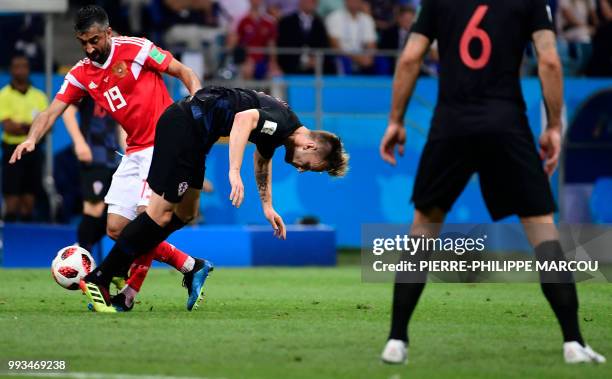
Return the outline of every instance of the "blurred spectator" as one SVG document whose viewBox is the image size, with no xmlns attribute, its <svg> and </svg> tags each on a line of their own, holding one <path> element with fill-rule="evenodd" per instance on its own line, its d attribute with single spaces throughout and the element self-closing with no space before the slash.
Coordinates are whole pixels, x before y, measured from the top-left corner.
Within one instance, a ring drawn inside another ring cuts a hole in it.
<svg viewBox="0 0 612 379">
<path fill-rule="evenodd" d="M 279 20 L 283 17 L 293 13 L 298 10 L 298 6 L 299 0 L 265 0 L 265 4 L 267 12 L 277 20 Z"/>
<path fill-rule="evenodd" d="M 10 53 L 0 55 L 0 67 L 8 68 L 10 64 L 11 52 L 23 55 L 28 58 L 32 71 L 44 71 L 44 51 L 41 44 L 44 34 L 44 20 L 40 15 L 26 14 L 9 14 L 0 16 L 0 47 L 1 51 Z"/>
<path fill-rule="evenodd" d="M 231 17 L 231 25 L 229 30 L 234 31 L 237 29 L 239 23 L 242 19 L 248 13 L 250 9 L 250 4 L 249 0 L 219 0 L 219 3 L 224 11 Z"/>
<path fill-rule="evenodd" d="M 557 12 L 557 27 L 562 38 L 559 48 L 564 64 L 565 72 L 571 75 L 575 75 L 582 74 L 585 66 L 590 59 L 592 52 L 591 40 L 598 22 L 596 14 L 595 0 L 559 0 Z"/>
<path fill-rule="evenodd" d="M 410 5 L 401 5 L 398 10 L 395 24 L 381 34 L 379 46 L 380 50 L 395 50 L 400 54 L 408 40 L 413 24 L 416 20 L 416 9 Z M 437 41 L 431 44 L 430 50 L 423 63 L 422 70 L 422 75 L 436 75 L 437 71 L 438 58 L 437 47 Z M 396 57 L 379 57 L 377 64 L 377 73 L 382 74 L 393 74 L 396 60 Z M 382 62 L 388 62 L 385 64 Z"/>
<path fill-rule="evenodd" d="M 145 25 L 149 24 L 147 19 L 146 21 L 147 13 L 147 8 L 151 6 L 154 0 L 121 0 L 121 2 L 125 7 L 125 13 L 128 17 L 127 16 L 129 31 L 129 35 L 134 36 L 146 36 L 145 29 Z"/>
<path fill-rule="evenodd" d="M 598 11 L 600 22 L 595 35 L 592 40 L 593 52 L 587 71 L 588 76 L 608 77 L 612 76 L 612 0 L 599 0 L 599 7 Z"/>
<path fill-rule="evenodd" d="M 274 76 L 279 75 L 281 72 L 277 62 L 275 50 L 274 51 L 277 32 L 275 20 L 271 16 L 264 12 L 263 0 L 250 0 L 251 7 L 249 13 L 242 19 L 238 25 L 237 31 L 228 36 L 228 49 L 268 48 L 272 50 L 269 54 L 262 52 L 247 52 L 244 62 L 237 58 L 235 63 L 242 64 L 240 69 L 241 77 L 246 80 L 257 79 L 264 79 L 267 75 Z"/>
<path fill-rule="evenodd" d="M 33 119 L 36 115 L 47 107 L 47 99 L 45 94 L 32 86 L 29 80 L 30 68 L 28 60 L 25 56 L 14 56 L 11 60 L 10 68 L 11 82 L 0 90 L 0 117 L 4 130 L 2 137 L 2 149 L 3 153 L 2 166 L 2 188 L 5 204 L 5 221 L 15 221 L 28 222 L 32 220 L 36 193 L 41 189 L 42 173 L 42 154 L 40 148 L 25 156 L 13 165 L 8 162 L 17 145 L 25 141 Z"/>
<path fill-rule="evenodd" d="M 416 17 L 416 12 L 414 8 L 410 6 L 401 6 L 397 14 L 397 21 L 389 28 L 381 33 L 378 48 L 382 50 L 395 50 L 399 53 L 405 46 L 413 24 Z M 396 57 L 390 57 L 387 56 L 379 58 L 381 62 L 385 62 L 386 64 L 381 70 L 383 74 L 392 74 L 395 66 Z"/>
<path fill-rule="evenodd" d="M 558 11 L 557 22 L 559 31 L 562 37 L 568 42 L 585 43 L 590 43 L 597 23 L 595 0 L 558 0 Z"/>
<path fill-rule="evenodd" d="M 344 0 L 321 0 L 319 1 L 318 10 L 317 8 L 318 13 L 321 17 L 325 18 L 330 14 L 335 11 L 344 7 Z"/>
<path fill-rule="evenodd" d="M 197 73 L 209 76 L 217 70 L 220 50 L 219 38 L 225 34 L 225 27 L 230 22 L 220 5 L 214 0 L 163 0 L 168 10 L 167 22 L 171 25 L 165 34 L 165 42 L 172 52 L 182 46 L 191 52 L 201 52 L 205 44 L 204 63 L 200 62 L 199 67 L 192 67 Z M 189 59 L 192 64 L 196 64 L 193 60 Z"/>
<path fill-rule="evenodd" d="M 394 25 L 396 12 L 398 7 L 398 0 L 365 0 L 364 4 L 365 12 L 371 15 L 375 21 L 376 29 L 379 35 Z"/>
<path fill-rule="evenodd" d="M 277 43 L 278 47 L 290 47 L 329 48 L 329 40 L 324 22 L 316 12 L 317 0 L 299 0 L 299 10 L 294 13 L 284 17 L 279 22 Z M 278 60 L 281 68 L 285 73 L 300 74 L 310 74 L 314 73 L 315 67 L 315 55 L 305 53 L 301 55 L 294 54 L 286 55 L 279 54 Z M 324 71 L 330 72 L 329 68 Z"/>
<path fill-rule="evenodd" d="M 330 39 L 330 43 L 333 48 L 338 49 L 347 55 L 338 58 L 339 73 L 344 74 L 359 73 L 368 74 L 373 72 L 374 64 L 374 57 L 372 53 L 364 51 L 375 49 L 377 39 L 374 20 L 371 16 L 363 12 L 363 4 L 362 0 L 345 0 L 345 7 L 337 10 L 330 14 L 326 19 L 326 24 Z"/>
<path fill-rule="evenodd" d="M 379 48 L 387 50 L 402 50 L 407 42 L 411 29 L 416 17 L 416 10 L 411 6 L 403 6 L 399 8 L 396 22 L 390 27 L 382 33 L 380 37 Z"/>
</svg>

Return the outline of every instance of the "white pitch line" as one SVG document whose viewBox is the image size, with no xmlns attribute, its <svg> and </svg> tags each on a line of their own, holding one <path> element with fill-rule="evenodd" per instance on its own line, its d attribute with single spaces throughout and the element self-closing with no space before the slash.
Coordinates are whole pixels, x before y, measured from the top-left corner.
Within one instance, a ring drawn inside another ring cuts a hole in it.
<svg viewBox="0 0 612 379">
<path fill-rule="evenodd" d="M 21 377 L 19 376 L 30 377 L 57 378 L 82 379 L 224 379 L 222 378 L 191 377 L 177 376 L 151 375 L 116 374 L 110 373 L 98 373 L 76 372 L 23 372 L 7 371 L 0 374 L 15 377 Z"/>
</svg>

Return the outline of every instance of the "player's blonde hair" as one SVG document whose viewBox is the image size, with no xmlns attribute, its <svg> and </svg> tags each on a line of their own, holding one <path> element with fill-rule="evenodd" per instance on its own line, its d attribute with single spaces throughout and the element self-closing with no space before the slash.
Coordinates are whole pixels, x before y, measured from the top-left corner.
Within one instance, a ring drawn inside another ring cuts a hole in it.
<svg viewBox="0 0 612 379">
<path fill-rule="evenodd" d="M 349 169 L 349 155 L 346 151 L 339 137 L 332 133 L 325 131 L 312 131 L 313 138 L 317 141 L 328 146 L 329 150 L 323 158 L 327 165 L 326 171 L 330 176 L 337 177 L 341 177 L 345 176 Z"/>
</svg>

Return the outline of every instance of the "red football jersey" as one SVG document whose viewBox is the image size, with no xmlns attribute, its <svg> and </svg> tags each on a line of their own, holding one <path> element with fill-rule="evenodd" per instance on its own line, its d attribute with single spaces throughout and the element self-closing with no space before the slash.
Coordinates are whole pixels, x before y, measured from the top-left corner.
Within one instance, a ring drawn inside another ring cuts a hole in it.
<svg viewBox="0 0 612 379">
<path fill-rule="evenodd" d="M 66 103 L 75 103 L 88 93 L 98 105 L 102 106 L 127 132 L 127 154 L 153 146 L 156 123 L 163 112 L 172 102 L 161 75 L 168 67 L 173 58 L 170 53 L 157 47 L 147 39 L 131 37 L 113 37 L 111 50 L 109 56 L 104 64 L 99 64 L 86 58 L 78 62 L 66 76 L 63 84 L 56 96 L 57 99 Z"/>
</svg>

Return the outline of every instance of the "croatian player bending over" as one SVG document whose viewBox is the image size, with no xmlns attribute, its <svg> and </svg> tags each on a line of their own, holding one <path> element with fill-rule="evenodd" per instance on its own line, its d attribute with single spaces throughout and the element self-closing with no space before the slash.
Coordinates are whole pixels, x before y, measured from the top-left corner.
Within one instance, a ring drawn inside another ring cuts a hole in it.
<svg viewBox="0 0 612 379">
<path fill-rule="evenodd" d="M 295 114 L 285 103 L 265 94 L 245 89 L 231 89 L 220 87 L 207 87 L 198 91 L 195 95 L 176 102 L 165 111 L 157 123 L 154 150 L 148 182 L 153 191 L 148 208 L 125 227 L 106 259 L 81 282 L 81 288 L 92 303 L 96 311 L 105 312 L 110 308 L 108 289 L 111 279 L 127 269 L 135 259 L 166 239 L 174 231 L 179 229 L 195 216 L 204 176 L 206 155 L 217 140 L 223 136 L 229 136 L 229 180 L 231 184 L 230 200 L 235 207 L 239 207 L 244 199 L 244 189 L 240 173 L 246 144 L 249 140 L 257 146 L 254 155 L 255 176 L 264 214 L 279 239 L 286 239 L 286 231 L 283 219 L 273 208 L 271 184 L 272 164 L 271 159 L 277 147 L 285 146 L 285 161 L 301 171 L 327 172 L 331 176 L 344 176 L 348 168 L 348 157 L 339 138 L 334 134 L 323 131 L 312 131 L 303 126 Z"/>
</svg>

